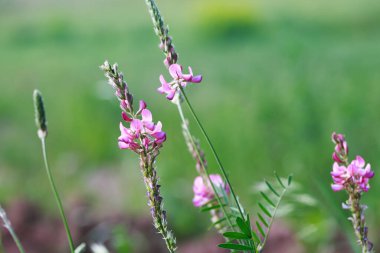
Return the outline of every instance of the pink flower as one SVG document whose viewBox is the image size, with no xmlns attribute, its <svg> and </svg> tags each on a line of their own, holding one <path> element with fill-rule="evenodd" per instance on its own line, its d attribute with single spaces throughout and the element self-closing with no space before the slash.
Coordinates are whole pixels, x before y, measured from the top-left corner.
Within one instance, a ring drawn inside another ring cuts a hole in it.
<svg viewBox="0 0 380 253">
<path fill-rule="evenodd" d="M 118 139 L 119 149 L 130 149 L 136 151 L 141 148 L 145 147 L 145 149 L 148 149 L 150 145 L 159 144 L 163 143 L 166 139 L 166 133 L 162 131 L 162 124 L 160 121 L 154 124 L 152 114 L 146 107 L 146 103 L 144 101 L 140 101 L 140 106 L 139 110 L 137 114 L 141 114 L 141 119 L 136 118 L 132 115 L 128 115 L 123 111 L 122 116 L 125 121 L 130 124 L 128 128 L 124 127 L 120 122 L 120 127 L 121 135 Z"/>
<path fill-rule="evenodd" d="M 193 188 L 194 195 L 193 202 L 194 206 L 199 207 L 203 206 L 204 205 L 215 198 L 215 195 L 211 185 L 209 181 L 205 184 L 204 180 L 201 176 L 197 176 L 194 181 Z M 217 191 L 219 190 L 223 190 L 224 191 L 228 194 L 230 194 L 230 189 L 228 185 L 224 183 L 224 182 L 219 174 L 212 174 L 211 173 L 210 178 L 214 185 Z"/>
<path fill-rule="evenodd" d="M 158 91 L 162 94 L 166 94 L 167 99 L 172 100 L 174 97 L 179 88 L 179 86 L 186 87 L 187 83 L 188 82 L 195 83 L 199 83 L 203 80 L 201 75 L 194 76 L 191 67 L 189 67 L 189 74 L 184 74 L 182 71 L 182 66 L 178 64 L 173 64 L 169 66 L 169 72 L 171 76 L 173 79 L 170 83 L 166 82 L 165 78 L 161 74 L 160 77 L 161 87 L 158 88 Z"/>
<path fill-rule="evenodd" d="M 374 173 L 371 169 L 371 165 L 369 164 L 365 165 L 365 161 L 364 160 L 361 156 L 357 156 L 355 160 L 353 160 L 349 166 L 348 165 L 347 170 L 352 179 L 353 182 L 360 187 L 363 191 L 367 192 L 370 188 L 369 183 L 369 179 L 373 178 L 374 177 Z"/>
<path fill-rule="evenodd" d="M 339 164 L 336 161 L 333 166 L 333 170 L 331 173 L 334 182 L 332 185 L 332 189 L 335 191 L 339 191 L 344 189 L 347 184 L 352 184 L 361 191 L 367 192 L 370 188 L 369 183 L 369 179 L 374 178 L 374 173 L 371 169 L 370 163 L 365 166 L 365 161 L 361 156 L 357 156 L 356 159 L 351 162 L 347 167 Z"/>
<path fill-rule="evenodd" d="M 349 177 L 349 175 L 347 172 L 347 168 L 344 166 L 340 166 L 336 161 L 333 165 L 333 171 L 330 173 L 332 177 L 334 182 L 331 187 L 335 191 L 339 191 L 344 189 L 344 185 Z"/>
</svg>

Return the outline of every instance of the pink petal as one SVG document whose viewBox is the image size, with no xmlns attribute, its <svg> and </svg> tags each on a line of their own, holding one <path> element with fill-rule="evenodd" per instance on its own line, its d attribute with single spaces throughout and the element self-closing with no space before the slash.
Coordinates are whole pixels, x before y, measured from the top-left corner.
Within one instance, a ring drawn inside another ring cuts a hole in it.
<svg viewBox="0 0 380 253">
<path fill-rule="evenodd" d="M 167 85 L 168 85 L 168 84 L 162 74 L 161 74 L 159 78 L 160 81 L 163 86 L 164 84 Z"/>
<path fill-rule="evenodd" d="M 192 68 L 190 66 L 188 67 L 189 73 L 192 77 L 193 75 Z"/>
<path fill-rule="evenodd" d="M 142 129 L 142 123 L 141 121 L 137 119 L 133 119 L 130 125 L 130 128 L 133 132 L 140 133 Z"/>
<path fill-rule="evenodd" d="M 184 80 L 189 82 L 190 81 L 191 82 L 193 76 L 189 74 L 183 74 L 182 77 Z"/>
<path fill-rule="evenodd" d="M 364 167 L 365 163 L 364 159 L 360 156 L 356 156 L 356 158 L 357 166 L 362 167 Z"/>
<path fill-rule="evenodd" d="M 332 184 L 331 187 L 333 190 L 334 191 L 339 191 L 344 189 L 344 186 L 340 184 Z"/>
<path fill-rule="evenodd" d="M 156 138 L 156 142 L 159 143 L 161 143 L 165 141 L 166 139 L 166 133 L 164 132 L 158 132 L 151 135 Z"/>
<path fill-rule="evenodd" d="M 122 135 L 129 135 L 129 133 L 128 129 L 124 127 L 122 123 L 120 122 L 119 128 Z"/>
<path fill-rule="evenodd" d="M 178 64 L 172 64 L 171 66 L 170 64 L 169 71 L 170 75 L 175 79 L 177 79 L 182 78 L 183 74 L 182 73 L 182 67 Z"/>
<path fill-rule="evenodd" d="M 139 105 L 139 111 L 140 111 L 144 109 L 146 109 L 147 106 L 145 101 L 144 100 L 140 100 Z"/>
<path fill-rule="evenodd" d="M 145 122 L 152 122 L 152 112 L 151 114 L 150 110 L 146 109 L 143 109 L 142 112 L 142 120 Z"/>
<path fill-rule="evenodd" d="M 132 120 L 133 119 L 129 118 L 127 114 L 123 111 L 122 114 L 122 118 L 127 122 L 131 122 Z"/>
<path fill-rule="evenodd" d="M 119 141 L 118 144 L 119 148 L 122 149 L 129 149 L 130 148 L 129 144 L 128 144 L 124 142 Z"/>
<path fill-rule="evenodd" d="M 172 100 L 174 97 L 176 91 L 174 90 L 170 90 L 172 91 L 168 92 L 166 97 L 168 100 Z"/>
<path fill-rule="evenodd" d="M 191 82 L 194 83 L 200 83 L 202 80 L 202 76 L 201 75 L 197 75 L 197 76 L 192 77 Z"/>
</svg>

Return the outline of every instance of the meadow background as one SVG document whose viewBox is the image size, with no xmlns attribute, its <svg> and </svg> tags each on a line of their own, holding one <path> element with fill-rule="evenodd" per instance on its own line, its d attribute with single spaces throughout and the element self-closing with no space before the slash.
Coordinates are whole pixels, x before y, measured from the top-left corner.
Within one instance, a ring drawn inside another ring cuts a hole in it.
<svg viewBox="0 0 380 253">
<path fill-rule="evenodd" d="M 181 64 L 193 67 L 194 73 L 202 73 L 204 78 L 202 84 L 189 86 L 188 94 L 215 145 L 243 203 L 255 214 L 257 199 L 254 186 L 265 178 L 272 178 L 274 170 L 285 176 L 293 172 L 297 190 L 286 206 L 287 217 L 282 218 L 309 252 L 327 252 L 339 229 L 352 233 L 339 204 L 345 197 L 345 193 L 333 193 L 330 189 L 331 155 L 333 148 L 330 138 L 332 131 L 343 132 L 349 141 L 351 158 L 360 153 L 371 164 L 376 174 L 380 166 L 380 84 L 380 2 L 369 0 L 304 1 L 300 0 L 211 1 L 159 0 L 158 4 L 170 28 Z M 136 99 L 145 99 L 156 120 L 161 120 L 168 137 L 158 163 L 166 209 L 180 240 L 199 235 L 209 227 L 208 217 L 192 206 L 192 183 L 197 171 L 183 141 L 177 109 L 155 91 L 159 84 L 158 76 L 162 73 L 168 76 L 162 63 L 163 55 L 157 47 L 159 41 L 154 34 L 144 1 L 91 0 L 42 1 L 0 0 L 0 203 L 5 206 L 16 199 L 26 199 L 41 206 L 48 214 L 57 214 L 42 164 L 39 141 L 36 135 L 32 98 L 32 89 L 39 88 L 44 96 L 49 126 L 48 153 L 57 183 L 66 205 L 79 199 L 89 202 L 93 213 L 123 212 L 131 216 L 149 217 L 136 154 L 117 148 L 118 126 L 120 117 L 118 105 L 98 66 L 106 59 L 118 63 Z M 362 200 L 370 206 L 367 212 L 371 240 L 379 244 L 380 178 L 378 174 L 372 181 L 370 191 Z M 204 146 L 211 168 L 216 168 L 209 150 Z M 191 128 L 200 136 L 194 123 Z"/>
</svg>

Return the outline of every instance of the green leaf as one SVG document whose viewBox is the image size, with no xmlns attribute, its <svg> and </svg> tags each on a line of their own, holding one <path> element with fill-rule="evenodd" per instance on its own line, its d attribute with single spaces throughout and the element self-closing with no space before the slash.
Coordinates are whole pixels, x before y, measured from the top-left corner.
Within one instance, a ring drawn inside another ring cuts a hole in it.
<svg viewBox="0 0 380 253">
<path fill-rule="evenodd" d="M 253 240 L 257 243 L 255 244 L 260 244 L 261 242 L 261 241 L 258 235 L 253 231 L 252 232 L 252 236 Z"/>
<path fill-rule="evenodd" d="M 256 225 L 258 230 L 263 237 L 267 236 L 266 235 L 265 231 L 264 230 L 258 221 L 256 221 Z"/>
<path fill-rule="evenodd" d="M 223 233 L 223 236 L 228 238 L 235 239 L 250 239 L 246 234 L 238 232 L 227 232 Z"/>
<path fill-rule="evenodd" d="M 209 206 L 210 207 L 205 207 L 201 208 L 201 212 L 206 212 L 212 210 L 221 208 L 221 207 L 218 203 L 217 205 Z M 225 206 L 227 205 L 223 205 L 221 206 Z"/>
<path fill-rule="evenodd" d="M 278 193 L 277 192 L 268 181 L 265 180 L 265 182 L 269 189 L 278 197 L 280 197 L 280 194 Z"/>
<path fill-rule="evenodd" d="M 236 222 L 242 232 L 250 238 L 252 237 L 251 228 L 250 226 L 246 226 L 248 225 L 239 217 L 237 217 L 236 220 Z"/>
<path fill-rule="evenodd" d="M 268 228 L 269 226 L 269 225 L 263 216 L 259 213 L 257 214 L 260 220 L 263 224 L 264 226 Z"/>
<path fill-rule="evenodd" d="M 281 179 L 278 175 L 277 172 L 274 172 L 275 175 L 277 180 L 281 186 L 285 189 L 286 187 L 283 183 Z"/>
<path fill-rule="evenodd" d="M 264 192 L 260 191 L 260 192 L 262 196 L 268 203 L 269 204 L 274 207 L 275 207 L 275 205 Z"/>
<path fill-rule="evenodd" d="M 288 186 L 290 186 L 292 181 L 292 176 L 291 174 L 288 178 Z"/>
<path fill-rule="evenodd" d="M 272 215 L 264 205 L 259 202 L 258 204 L 260 208 L 267 216 L 271 218 L 272 216 Z"/>
<path fill-rule="evenodd" d="M 255 249 L 250 246 L 243 245 L 239 244 L 227 243 L 221 243 L 223 244 L 219 244 L 218 247 L 223 248 L 235 250 L 239 250 L 246 251 L 253 250 Z"/>
<path fill-rule="evenodd" d="M 246 220 L 246 224 L 249 228 L 251 226 L 250 219 L 250 217 L 248 213 L 247 215 Z"/>
</svg>

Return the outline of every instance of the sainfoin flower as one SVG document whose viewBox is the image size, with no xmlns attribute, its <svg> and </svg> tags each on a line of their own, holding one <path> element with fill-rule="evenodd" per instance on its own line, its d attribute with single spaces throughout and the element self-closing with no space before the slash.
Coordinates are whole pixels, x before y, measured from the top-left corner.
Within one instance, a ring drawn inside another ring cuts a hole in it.
<svg viewBox="0 0 380 253">
<path fill-rule="evenodd" d="M 361 156 L 357 156 L 356 159 L 351 162 L 348 166 L 340 165 L 336 162 L 334 163 L 332 172 L 331 173 L 334 182 L 332 185 L 332 189 L 335 191 L 339 191 L 345 189 L 345 186 L 352 185 L 357 188 L 359 192 L 363 191 L 367 192 L 370 188 L 369 183 L 369 179 L 374 178 L 374 173 L 371 169 L 371 164 L 365 164 L 365 160 Z"/>
<path fill-rule="evenodd" d="M 201 176 L 197 176 L 194 181 L 193 188 L 194 195 L 193 202 L 194 206 L 199 207 L 204 205 L 215 198 L 215 195 L 212 187 L 209 181 L 205 184 L 205 180 Z M 213 184 L 217 190 L 221 190 L 225 191 L 228 196 L 230 193 L 230 189 L 228 185 L 223 181 L 222 177 L 218 174 L 212 174 L 211 173 L 210 178 Z"/>
<path fill-rule="evenodd" d="M 173 79 L 170 83 L 166 82 L 165 78 L 161 74 L 160 77 L 161 87 L 158 88 L 158 91 L 162 94 L 166 94 L 167 99 L 172 100 L 174 97 L 180 86 L 185 88 L 188 82 L 195 83 L 199 83 L 202 81 L 202 77 L 203 76 L 199 75 L 194 76 L 191 67 L 189 67 L 189 72 L 188 74 L 184 74 L 182 70 L 182 66 L 178 64 L 173 64 L 169 66 L 169 72 L 171 76 Z"/>
<path fill-rule="evenodd" d="M 145 147 L 146 150 L 151 146 L 163 143 L 166 139 L 166 134 L 162 130 L 162 125 L 160 121 L 154 124 L 152 114 L 146 107 L 146 103 L 143 101 L 140 102 L 140 108 L 136 116 L 141 115 L 141 119 L 129 117 L 124 111 L 122 114 L 124 120 L 129 124 L 129 128 L 125 127 L 121 122 L 120 127 L 121 134 L 118 140 L 118 144 L 120 149 L 129 149 L 137 152 L 140 148 Z"/>
</svg>

